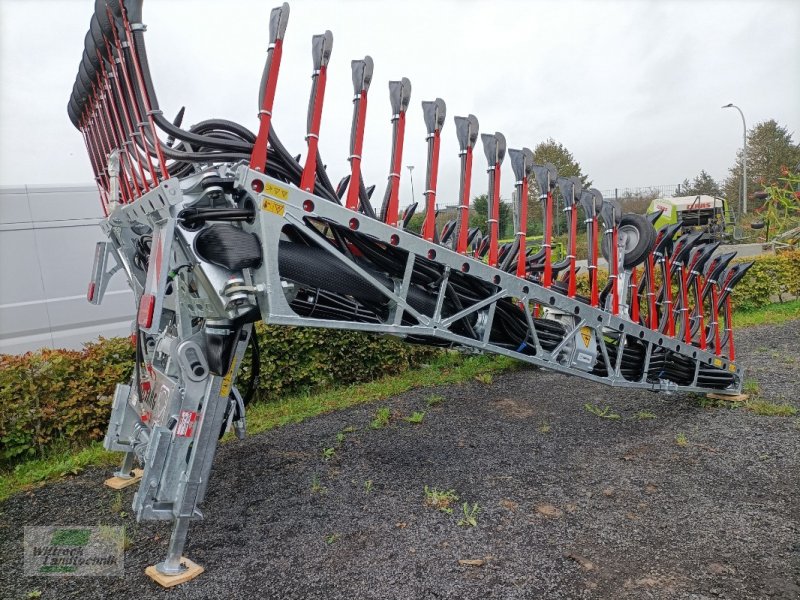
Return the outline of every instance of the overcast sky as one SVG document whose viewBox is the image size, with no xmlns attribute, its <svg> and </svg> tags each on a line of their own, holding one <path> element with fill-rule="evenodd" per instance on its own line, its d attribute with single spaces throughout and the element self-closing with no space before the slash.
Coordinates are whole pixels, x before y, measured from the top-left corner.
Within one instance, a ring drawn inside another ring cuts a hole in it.
<svg viewBox="0 0 800 600">
<path fill-rule="evenodd" d="M 337 1 L 292 1 L 273 122 L 285 145 L 293 154 L 303 152 L 311 69 L 310 37 L 329 28 L 335 35 L 319 146 L 334 183 L 346 172 L 352 105 L 350 60 L 370 54 L 376 63 L 368 110 L 363 167 L 366 182 L 379 184 L 375 199 L 382 195 L 388 173 L 391 136 L 387 81 L 405 76 L 413 82 L 403 163 L 416 165 L 414 185 L 418 197 L 424 192 L 425 134 L 420 102 L 440 97 L 447 103 L 447 120 L 443 134 L 439 201 L 445 205 L 458 201 L 458 150 L 452 116 L 475 113 L 483 132 L 504 132 L 510 147 L 532 147 L 551 136 L 566 146 L 600 190 L 617 187 L 674 184 L 705 169 L 718 180 L 725 177 L 741 144 L 742 125 L 736 110 L 719 108 L 731 101 L 741 107 L 750 125 L 773 117 L 800 136 L 800 3 L 795 0 L 595 1 Z M 91 182 L 91 171 L 81 136 L 65 114 L 94 4 L 91 0 L 0 0 L 0 185 Z M 143 7 L 150 64 L 161 107 L 169 119 L 186 104 L 186 125 L 211 117 L 233 119 L 255 130 L 259 79 L 265 57 L 269 11 L 277 2 L 221 0 L 151 0 Z M 478 147 L 472 194 L 484 193 L 486 160 Z M 502 174 L 502 195 L 509 198 L 514 180 L 507 160 Z M 408 172 L 404 170 L 401 191 L 403 205 L 411 200 Z"/>
</svg>

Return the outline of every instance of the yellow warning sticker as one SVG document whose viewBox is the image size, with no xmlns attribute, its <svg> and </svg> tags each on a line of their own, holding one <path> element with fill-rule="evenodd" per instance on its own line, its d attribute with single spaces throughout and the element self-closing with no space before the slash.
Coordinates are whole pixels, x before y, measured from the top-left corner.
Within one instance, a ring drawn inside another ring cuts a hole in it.
<svg viewBox="0 0 800 600">
<path fill-rule="evenodd" d="M 232 385 L 233 377 L 236 367 L 236 358 L 233 359 L 230 369 L 225 376 L 224 376 L 220 390 L 220 397 L 226 398 L 229 396 Z"/>
<path fill-rule="evenodd" d="M 266 183 L 264 187 L 263 194 L 270 196 L 276 199 L 285 201 L 288 200 L 289 194 L 289 190 L 278 185 L 271 183 Z"/>
<path fill-rule="evenodd" d="M 736 370 L 736 369 L 735 365 L 731 364 L 729 366 L 729 371 L 731 372 L 735 372 Z"/>
<path fill-rule="evenodd" d="M 713 361 L 714 366 L 721 367 L 722 367 L 723 363 L 719 358 L 715 358 Z"/>
<path fill-rule="evenodd" d="M 285 210 L 285 205 L 282 203 L 269 198 L 265 198 L 262 203 L 262 207 L 265 211 L 273 213 L 279 216 L 284 216 Z"/>
<path fill-rule="evenodd" d="M 582 339 L 585 347 L 589 348 L 592 336 L 592 330 L 587 326 L 581 327 L 580 334 Z"/>
</svg>

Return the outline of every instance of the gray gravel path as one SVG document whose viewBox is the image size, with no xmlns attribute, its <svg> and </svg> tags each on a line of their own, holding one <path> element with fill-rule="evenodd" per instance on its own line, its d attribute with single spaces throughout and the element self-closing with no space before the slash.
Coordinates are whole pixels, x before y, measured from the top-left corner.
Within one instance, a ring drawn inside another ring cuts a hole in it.
<svg viewBox="0 0 800 600">
<path fill-rule="evenodd" d="M 800 598 L 800 418 L 759 416 L 745 410 L 701 407 L 696 399 L 611 389 L 543 371 L 523 369 L 498 376 L 489 385 L 479 382 L 410 392 L 384 403 L 345 410 L 221 447 L 205 507 L 207 519 L 192 526 L 186 554 L 208 570 L 194 581 L 165 592 L 143 575 L 144 567 L 161 559 L 170 533 L 167 524 L 140 524 L 114 511 L 115 493 L 100 485 L 108 473 L 96 469 L 0 503 L 0 598 L 26 598 L 31 591 L 42 591 L 41 598 L 175 598 L 385 599 L 440 598 Z M 126 578 L 26 578 L 21 575 L 21 526 L 41 524 L 126 525 L 133 541 L 125 556 Z M 742 363 L 766 399 L 800 405 L 799 322 L 742 330 L 737 341 Z M 425 506 L 423 487 L 455 490 L 462 501 L 479 504 L 476 527 L 458 526 L 460 505 L 451 516 Z M 386 405 L 395 413 L 390 425 L 377 431 L 367 427 L 377 407 Z M 583 408 L 586 402 L 609 407 L 620 419 L 602 419 Z M 335 446 L 337 433 L 354 426 L 331 460 L 322 460 L 322 449 Z M 418 426 L 400 419 L 415 410 L 428 411 Z M 445 400 L 431 409 L 426 400 L 435 393 Z M 481 566 L 460 565 L 460 558 L 484 561 Z M 125 491 L 122 504 L 127 510 L 133 491 Z M 687 439 L 684 447 L 675 442 L 680 433 Z"/>
</svg>

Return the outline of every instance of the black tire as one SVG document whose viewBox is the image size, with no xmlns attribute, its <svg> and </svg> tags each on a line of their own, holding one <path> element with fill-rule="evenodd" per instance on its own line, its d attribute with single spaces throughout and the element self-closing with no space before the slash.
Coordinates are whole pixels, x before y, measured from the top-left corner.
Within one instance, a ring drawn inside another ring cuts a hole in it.
<svg viewBox="0 0 800 600">
<path fill-rule="evenodd" d="M 630 213 L 623 215 L 618 226 L 619 230 L 628 233 L 629 244 L 627 245 L 623 263 L 624 269 L 630 269 L 642 263 L 652 250 L 656 239 L 656 232 L 654 228 L 646 217 L 638 214 Z M 608 262 L 611 254 L 611 235 L 603 235 L 601 250 L 604 257 Z"/>
</svg>

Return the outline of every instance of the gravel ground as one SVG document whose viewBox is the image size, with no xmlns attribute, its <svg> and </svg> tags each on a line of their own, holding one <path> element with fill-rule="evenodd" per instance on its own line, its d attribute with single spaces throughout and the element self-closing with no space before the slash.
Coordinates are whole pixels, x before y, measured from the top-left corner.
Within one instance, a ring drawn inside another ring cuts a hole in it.
<svg viewBox="0 0 800 600">
<path fill-rule="evenodd" d="M 186 554 L 208 570 L 196 580 L 165 592 L 143 574 L 144 567 L 162 559 L 169 536 L 168 524 L 136 523 L 130 515 L 120 515 L 114 492 L 101 486 L 108 472 L 95 469 L 0 503 L 0 598 L 25 598 L 39 590 L 42 598 L 282 598 L 399 598 L 800 598 L 800 418 L 764 417 L 741 409 L 703 408 L 692 398 L 611 389 L 543 371 L 522 369 L 482 382 L 410 392 L 384 403 L 345 410 L 221 447 L 205 505 L 206 520 L 192 525 Z M 126 525 L 132 543 L 125 555 L 125 578 L 22 577 L 21 560 L 22 525 Z M 750 378 L 758 380 L 763 398 L 800 405 L 800 361 L 796 352 L 800 322 L 761 327 L 740 332 L 737 348 Z M 451 516 L 424 505 L 424 486 L 455 490 L 461 501 L 480 505 L 476 527 L 459 526 L 460 501 Z M 390 406 L 395 416 L 387 427 L 373 431 L 368 425 L 378 405 Z M 611 408 L 621 419 L 603 419 L 584 409 L 586 401 Z M 322 448 L 336 446 L 336 434 L 354 426 L 331 460 L 322 459 Z M 415 425 L 400 419 L 415 410 L 427 410 L 423 423 Z M 128 509 L 134 491 L 123 492 L 123 511 Z M 430 409 L 427 400 L 434 393 L 445 399 Z M 460 558 L 484 561 L 479 566 L 459 564 Z M 639 411 L 650 411 L 656 418 L 640 418 Z M 687 445 L 675 442 L 682 433 Z"/>
</svg>

